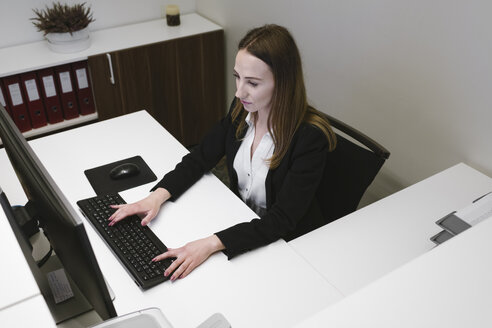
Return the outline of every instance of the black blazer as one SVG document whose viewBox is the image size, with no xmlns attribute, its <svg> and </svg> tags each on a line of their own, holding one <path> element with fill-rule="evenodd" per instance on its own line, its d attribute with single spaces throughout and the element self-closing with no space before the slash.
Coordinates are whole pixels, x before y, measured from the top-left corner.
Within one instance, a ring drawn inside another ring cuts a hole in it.
<svg viewBox="0 0 492 328">
<path fill-rule="evenodd" d="M 322 214 L 319 203 L 323 201 L 323 188 L 320 188 L 328 152 L 328 142 L 326 136 L 317 128 L 303 122 L 295 134 L 287 152 L 277 168 L 269 171 L 265 182 L 266 190 L 267 213 L 263 216 L 244 223 L 240 223 L 216 233 L 226 248 L 224 252 L 229 259 L 241 253 L 270 243 L 282 238 L 288 241 L 327 223 Z M 238 196 L 238 179 L 233 166 L 233 161 L 241 143 L 235 136 L 238 123 L 231 120 L 231 110 L 227 115 L 207 134 L 199 145 L 183 158 L 173 171 L 166 174 L 163 178 L 152 190 L 162 187 L 168 190 L 172 196 L 171 200 L 176 199 L 207 172 L 215 166 L 225 154 L 231 184 L 230 188 Z"/>
</svg>

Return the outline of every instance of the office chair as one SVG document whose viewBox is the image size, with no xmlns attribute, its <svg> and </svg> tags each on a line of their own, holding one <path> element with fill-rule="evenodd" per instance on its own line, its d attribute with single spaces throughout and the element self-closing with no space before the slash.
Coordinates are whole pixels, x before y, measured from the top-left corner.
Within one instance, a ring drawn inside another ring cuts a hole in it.
<svg viewBox="0 0 492 328">
<path fill-rule="evenodd" d="M 317 194 L 325 224 L 331 222 L 356 210 L 359 203 L 364 193 L 375 177 L 386 160 L 390 157 L 390 152 L 381 145 L 363 133 L 339 120 L 327 114 L 323 113 L 333 127 L 337 137 L 337 147 L 332 152 L 328 153 L 326 167 L 321 183 L 325 187 L 320 189 Z M 229 186 L 227 170 L 224 159 L 211 171 L 225 184 Z M 237 98 L 233 98 L 229 110 L 234 107 Z M 365 148 L 350 140 L 351 138 L 368 148 Z M 342 133 L 348 137 L 343 137 Z"/>
<path fill-rule="evenodd" d="M 335 149 L 327 155 L 327 161 L 324 175 L 321 183 L 325 187 L 322 193 L 321 209 L 327 224 L 356 210 L 363 195 L 366 190 L 372 182 L 386 160 L 390 157 L 390 152 L 381 145 L 363 133 L 341 121 L 327 114 L 324 114 L 334 129 L 337 136 L 337 145 Z M 350 139 L 356 140 L 359 143 L 365 146 L 364 148 Z"/>
</svg>

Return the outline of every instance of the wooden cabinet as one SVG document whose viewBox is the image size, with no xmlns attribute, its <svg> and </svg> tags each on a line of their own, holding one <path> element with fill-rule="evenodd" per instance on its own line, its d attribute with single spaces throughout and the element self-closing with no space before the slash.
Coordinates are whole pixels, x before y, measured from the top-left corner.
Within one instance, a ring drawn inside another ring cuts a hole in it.
<svg viewBox="0 0 492 328">
<path fill-rule="evenodd" d="M 132 112 L 145 109 L 185 146 L 197 144 L 204 135 L 225 113 L 224 39 L 222 30 L 180 38 L 89 57 L 88 62 L 99 119 L 106 119 Z"/>
<path fill-rule="evenodd" d="M 0 78 L 8 76 L 81 61 L 88 61 L 97 112 L 25 132 L 23 136 L 30 137 L 51 133 L 93 121 L 97 119 L 102 120 L 139 110 L 145 109 L 182 143 L 188 146 L 196 144 L 215 122 L 225 114 L 224 40 L 222 27 L 195 13 L 181 15 L 181 25 L 177 27 L 167 26 L 164 19 L 160 19 L 99 30 L 91 32 L 91 47 L 78 53 L 64 54 L 54 53 L 46 46 L 46 40 L 0 49 Z M 114 79 L 114 83 L 110 81 L 111 73 Z M 112 63 L 112 72 L 108 64 Z"/>
</svg>

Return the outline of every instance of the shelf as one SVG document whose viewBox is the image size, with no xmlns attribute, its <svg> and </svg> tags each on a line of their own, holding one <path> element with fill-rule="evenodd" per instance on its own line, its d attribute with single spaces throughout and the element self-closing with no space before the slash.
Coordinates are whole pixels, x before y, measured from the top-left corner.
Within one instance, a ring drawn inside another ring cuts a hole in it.
<svg viewBox="0 0 492 328">
<path fill-rule="evenodd" d="M 92 114 L 84 115 L 80 115 L 79 117 L 72 119 L 53 124 L 49 124 L 43 127 L 38 128 L 27 131 L 23 133 L 24 137 L 29 138 L 35 136 L 44 134 L 74 126 L 92 121 L 97 120 L 98 116 L 97 112 Z"/>
<path fill-rule="evenodd" d="M 25 138 L 29 138 L 65 129 L 70 127 L 75 126 L 93 121 L 96 121 L 98 117 L 98 113 L 92 113 L 94 114 L 82 115 L 73 119 L 67 120 L 57 123 L 53 124 L 49 124 L 45 126 L 27 131 L 22 133 Z M 0 138 L 0 146 L 4 145 L 3 144 Z"/>
<path fill-rule="evenodd" d="M 66 54 L 55 53 L 48 48 L 46 40 L 10 47 L 0 49 L 0 77 L 6 76 L 88 59 L 87 57 L 106 53 L 179 38 L 210 32 L 223 29 L 217 25 L 197 14 L 193 13 L 191 14 L 181 15 L 181 25 L 173 27 L 166 26 L 166 19 L 161 19 L 106 29 L 95 31 L 91 31 L 91 46 L 87 49 L 78 53 Z"/>
</svg>

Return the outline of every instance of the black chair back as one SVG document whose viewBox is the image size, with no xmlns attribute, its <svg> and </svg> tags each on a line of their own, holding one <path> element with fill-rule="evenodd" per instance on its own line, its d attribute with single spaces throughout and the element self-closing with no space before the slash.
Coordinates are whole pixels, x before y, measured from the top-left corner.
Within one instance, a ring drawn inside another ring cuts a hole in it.
<svg viewBox="0 0 492 328">
<path fill-rule="evenodd" d="M 322 189 L 321 209 L 327 223 L 344 216 L 356 210 L 363 195 L 375 177 L 390 154 L 385 148 L 367 136 L 356 129 L 330 116 L 326 116 L 334 128 L 344 133 L 364 145 L 365 147 L 361 146 L 337 132 L 337 147 L 327 155 L 327 160 L 325 172 L 321 184 L 326 187 Z"/>
</svg>

